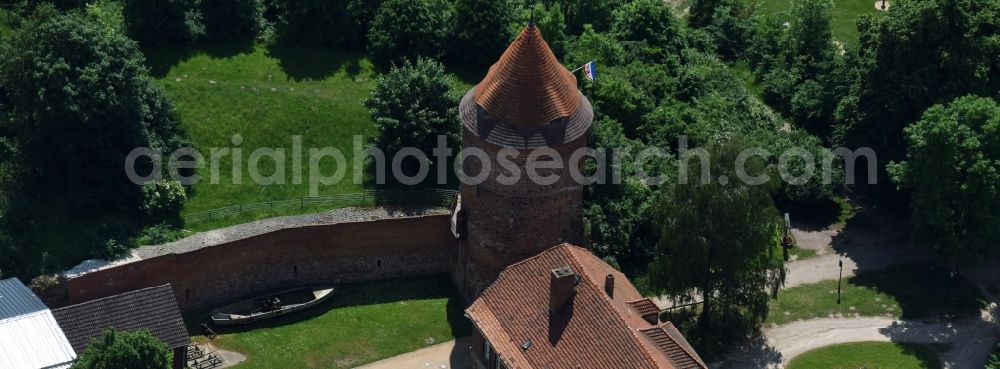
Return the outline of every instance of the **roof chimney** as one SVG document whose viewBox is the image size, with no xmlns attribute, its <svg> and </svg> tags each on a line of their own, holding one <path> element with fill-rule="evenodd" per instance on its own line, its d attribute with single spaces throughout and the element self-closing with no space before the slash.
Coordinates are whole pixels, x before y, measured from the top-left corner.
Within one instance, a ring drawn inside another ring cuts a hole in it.
<svg viewBox="0 0 1000 369">
<path fill-rule="evenodd" d="M 607 274 L 606 276 L 604 289 L 608 296 L 613 299 L 614 297 L 614 292 L 615 278 L 613 274 Z"/>
<path fill-rule="evenodd" d="M 551 271 L 550 302 L 549 311 L 551 315 L 556 312 L 572 299 L 575 292 L 575 287 L 579 281 L 575 272 L 569 266 L 565 266 Z"/>
</svg>

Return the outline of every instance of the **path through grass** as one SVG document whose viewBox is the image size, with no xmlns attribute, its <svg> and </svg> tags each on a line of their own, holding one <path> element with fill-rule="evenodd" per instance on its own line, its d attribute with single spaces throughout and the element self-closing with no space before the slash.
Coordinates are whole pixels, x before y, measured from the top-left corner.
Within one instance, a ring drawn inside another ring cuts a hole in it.
<svg viewBox="0 0 1000 369">
<path fill-rule="evenodd" d="M 835 345 L 813 350 L 802 354 L 792 360 L 786 368 L 791 369 L 847 369 L 868 368 L 891 369 L 937 369 L 941 367 L 938 357 L 934 350 L 926 346 L 917 344 L 886 342 L 860 342 Z"/>
<path fill-rule="evenodd" d="M 219 330 L 220 336 L 210 342 L 216 347 L 239 352 L 247 355 L 247 360 L 234 368 L 239 369 L 258 369 L 351 368 L 470 334 L 472 325 L 463 316 L 464 304 L 446 276 L 413 278 L 345 285 L 341 286 L 330 301 L 314 309 L 234 330 Z M 206 314 L 187 317 L 189 327 L 197 327 Z M 207 338 L 198 335 L 195 340 L 203 343 Z M 192 333 L 199 332 L 199 328 L 189 328 Z"/>
<path fill-rule="evenodd" d="M 780 292 L 777 299 L 772 302 L 767 324 L 781 325 L 798 320 L 833 317 L 870 316 L 883 316 L 892 318 L 913 319 L 932 318 L 953 319 L 977 315 L 987 302 L 978 289 L 962 277 L 951 278 L 945 270 L 930 266 L 900 266 L 877 272 L 863 273 L 851 278 L 844 278 L 841 303 L 837 305 L 837 293 L 838 281 L 833 280 L 791 288 Z"/>
</svg>

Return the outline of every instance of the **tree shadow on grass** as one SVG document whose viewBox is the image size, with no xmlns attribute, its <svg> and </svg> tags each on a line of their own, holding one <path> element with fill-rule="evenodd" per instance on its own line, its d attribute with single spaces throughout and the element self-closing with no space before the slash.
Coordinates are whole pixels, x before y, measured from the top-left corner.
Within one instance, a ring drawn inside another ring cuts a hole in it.
<svg viewBox="0 0 1000 369">
<path fill-rule="evenodd" d="M 737 346 L 724 358 L 720 362 L 718 367 L 722 369 L 729 368 L 733 368 L 750 369 L 748 368 L 761 369 L 774 368 L 783 361 L 783 355 L 768 343 L 762 335 L 753 338 L 744 344 Z"/>
<path fill-rule="evenodd" d="M 358 76 L 366 67 L 362 65 L 365 55 L 358 53 L 354 53 L 330 49 L 313 47 L 279 46 L 269 46 L 267 50 L 268 56 L 278 59 L 280 68 L 294 81 L 315 80 L 322 80 L 337 73 L 342 69 L 350 76 Z"/>
<path fill-rule="evenodd" d="M 207 55 L 213 58 L 224 58 L 252 52 L 254 48 L 253 41 L 247 41 L 213 44 L 164 44 L 152 46 L 143 46 L 142 51 L 146 60 L 146 65 L 154 78 L 164 78 L 172 68 L 182 62 L 199 55 Z"/>
<path fill-rule="evenodd" d="M 924 265 L 889 266 L 885 271 L 880 272 L 862 273 L 852 278 L 850 283 L 856 285 L 870 288 L 894 297 L 902 308 L 901 315 L 903 319 L 916 319 L 953 320 L 980 315 L 981 310 L 986 307 L 987 301 L 978 288 L 962 276 L 951 276 L 949 272 L 941 267 Z"/>
</svg>

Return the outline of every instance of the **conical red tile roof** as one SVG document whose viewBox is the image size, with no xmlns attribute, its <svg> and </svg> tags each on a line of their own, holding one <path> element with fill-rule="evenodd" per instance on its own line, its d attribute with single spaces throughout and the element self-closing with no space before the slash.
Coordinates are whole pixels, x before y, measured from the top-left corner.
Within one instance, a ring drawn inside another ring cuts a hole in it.
<svg viewBox="0 0 1000 369">
<path fill-rule="evenodd" d="M 577 79 L 556 58 L 536 26 L 532 24 L 526 27 L 491 68 L 482 82 L 475 89 L 475 102 L 493 118 L 515 125 L 538 125 L 547 123 L 559 118 L 571 116 L 580 106 L 581 96 L 577 89 Z"/>
</svg>

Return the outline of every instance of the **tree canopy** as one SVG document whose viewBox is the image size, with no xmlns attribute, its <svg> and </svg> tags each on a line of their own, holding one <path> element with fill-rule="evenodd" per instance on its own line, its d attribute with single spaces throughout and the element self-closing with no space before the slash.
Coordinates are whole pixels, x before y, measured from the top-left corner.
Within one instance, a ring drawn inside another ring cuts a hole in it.
<svg viewBox="0 0 1000 369">
<path fill-rule="evenodd" d="M 497 60 L 509 43 L 513 35 L 509 27 L 515 18 L 519 3 L 514 0 L 458 0 L 455 4 L 456 15 L 454 30 L 454 41 L 450 46 L 452 59 L 464 63 L 472 68 L 482 68 L 487 67 Z"/>
<path fill-rule="evenodd" d="M 782 259 L 776 255 L 780 238 L 779 217 L 767 186 L 745 184 L 738 179 L 734 166 L 738 154 L 748 146 L 735 141 L 709 145 L 710 165 L 710 181 L 706 185 L 700 181 L 701 163 L 696 157 L 687 162 L 690 181 L 663 188 L 654 206 L 653 218 L 659 237 L 650 274 L 650 283 L 655 289 L 684 302 L 704 301 L 695 342 L 703 348 L 713 351 L 745 336 L 758 326 L 767 317 L 769 300 L 776 295 L 784 280 L 784 267 Z M 755 176 L 765 171 L 764 162 L 752 158 L 746 162 L 746 174 Z M 716 180 L 718 175 L 724 175 L 728 180 Z"/>
<path fill-rule="evenodd" d="M 153 44 L 167 42 L 187 42 L 192 41 L 204 35 L 205 27 L 201 10 L 201 0 L 122 0 L 125 25 L 130 37 L 143 44 Z"/>
<path fill-rule="evenodd" d="M 920 120 L 906 128 L 907 160 L 889 165 L 893 180 L 901 186 L 912 190 L 912 220 L 918 242 L 927 244 L 954 262 L 969 262 L 977 260 L 990 248 L 1000 242 L 1000 191 L 997 187 L 1000 182 L 1000 105 L 993 99 L 966 95 L 946 105 L 934 105 L 925 112 Z"/>
<path fill-rule="evenodd" d="M 94 338 L 85 351 L 79 355 L 78 360 L 70 369 L 111 369 L 118 368 L 141 369 L 172 369 L 173 353 L 167 345 L 157 339 L 146 330 L 131 332 L 122 332 L 108 329 L 101 336 Z"/>
<path fill-rule="evenodd" d="M 910 0 L 895 2 L 884 15 L 862 17 L 858 23 L 861 34 L 861 47 L 852 63 L 853 84 L 838 108 L 838 140 L 856 147 L 867 146 L 874 148 L 883 160 L 902 160 L 906 150 L 903 129 L 920 118 L 925 109 L 935 104 L 943 104 L 963 95 L 972 94 L 1000 99 L 1000 32 L 1000 2 L 985 0 Z"/>
<path fill-rule="evenodd" d="M 177 113 L 163 90 L 148 76 L 137 44 L 113 28 L 108 28 L 80 11 L 59 13 L 50 8 L 41 7 L 5 41 L 0 49 L 0 135 L 11 155 L 2 157 L 0 169 L 8 180 L 0 183 L 7 199 L 0 211 L 0 227 L 7 230 L 8 242 L 0 241 L 0 253 L 21 261 L 8 260 L 4 265 L 16 275 L 30 277 L 47 263 L 46 250 L 65 246 L 45 240 L 45 222 L 61 220 L 67 228 L 71 224 L 86 224 L 73 243 L 79 254 L 108 258 L 109 238 L 123 245 L 135 229 L 149 222 L 177 219 L 184 194 L 183 188 L 167 197 L 154 196 L 158 191 L 145 192 L 125 175 L 126 156 L 134 149 L 142 147 L 169 152 L 186 144 Z M 136 173 L 157 176 L 152 162 L 139 160 Z"/>
<path fill-rule="evenodd" d="M 457 147 L 460 128 L 458 117 L 459 96 L 453 91 L 451 76 L 447 74 L 442 63 L 426 58 L 420 58 L 414 63 L 405 60 L 400 66 L 394 67 L 379 77 L 370 97 L 364 103 L 376 125 L 378 132 L 372 139 L 371 144 L 385 152 L 388 159 L 404 148 L 411 147 L 419 149 L 429 158 L 433 158 L 432 149 L 437 146 L 438 135 L 444 135 L 450 147 Z M 414 169 L 413 163 L 405 162 L 404 172 Z"/>
<path fill-rule="evenodd" d="M 449 38 L 454 14 L 445 0 L 386 0 L 379 8 L 371 24 L 368 34 L 368 50 L 375 64 L 382 68 L 388 68 L 395 62 L 414 59 L 422 56 L 439 59 L 444 55 L 446 43 Z M 466 52 L 481 52 L 478 50 L 469 50 Z"/>
</svg>

